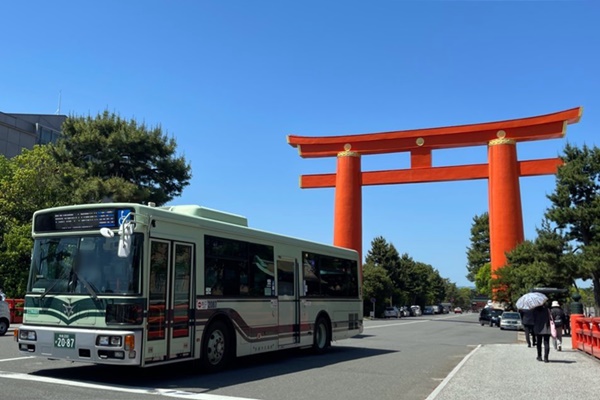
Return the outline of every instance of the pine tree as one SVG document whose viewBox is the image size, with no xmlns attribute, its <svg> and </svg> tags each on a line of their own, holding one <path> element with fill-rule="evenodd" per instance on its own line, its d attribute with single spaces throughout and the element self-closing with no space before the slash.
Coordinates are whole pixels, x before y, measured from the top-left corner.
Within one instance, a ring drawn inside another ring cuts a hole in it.
<svg viewBox="0 0 600 400">
<path fill-rule="evenodd" d="M 556 224 L 557 230 L 563 233 L 566 241 L 573 244 L 573 254 L 576 260 L 573 264 L 578 266 L 577 279 L 592 279 L 596 306 L 600 309 L 600 150 L 596 147 L 590 148 L 585 145 L 581 148 L 567 145 L 561 158 L 565 162 L 557 171 L 557 183 L 555 191 L 548 196 L 552 204 L 545 214 L 547 219 Z"/>
<path fill-rule="evenodd" d="M 98 202 L 106 198 L 116 201 L 124 201 L 140 203 L 153 202 L 157 205 L 161 205 L 180 195 L 184 187 L 188 185 L 191 177 L 191 169 L 183 157 L 175 155 L 176 147 L 175 140 L 164 135 L 160 127 L 150 128 L 133 120 L 127 121 L 115 114 L 105 111 L 95 117 L 70 117 L 64 122 L 60 139 L 52 148 L 54 157 L 60 163 L 83 172 L 83 184 L 74 185 L 70 175 L 64 175 L 65 186 L 71 186 L 78 202 Z"/>
<path fill-rule="evenodd" d="M 483 215 L 473 217 L 473 223 L 471 229 L 471 246 L 467 248 L 467 271 L 468 269 L 467 279 L 472 282 L 476 282 L 476 277 L 478 272 L 481 267 L 490 262 L 490 245 L 489 222 L 489 216 L 486 211 Z"/>
</svg>

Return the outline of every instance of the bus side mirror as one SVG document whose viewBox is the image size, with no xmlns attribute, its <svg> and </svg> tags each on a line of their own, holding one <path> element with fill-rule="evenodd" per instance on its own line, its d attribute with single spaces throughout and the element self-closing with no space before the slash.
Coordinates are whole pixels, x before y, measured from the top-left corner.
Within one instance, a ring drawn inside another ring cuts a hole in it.
<svg viewBox="0 0 600 400">
<path fill-rule="evenodd" d="M 131 249 L 131 243 L 132 239 L 131 237 L 133 233 L 133 224 L 129 222 L 125 222 L 120 226 L 119 231 L 119 240 L 117 256 L 121 258 L 126 258 L 129 256 Z"/>
<path fill-rule="evenodd" d="M 100 231 L 101 235 L 106 238 L 110 238 L 114 237 L 114 233 L 111 229 L 104 227 L 100 229 Z"/>
</svg>

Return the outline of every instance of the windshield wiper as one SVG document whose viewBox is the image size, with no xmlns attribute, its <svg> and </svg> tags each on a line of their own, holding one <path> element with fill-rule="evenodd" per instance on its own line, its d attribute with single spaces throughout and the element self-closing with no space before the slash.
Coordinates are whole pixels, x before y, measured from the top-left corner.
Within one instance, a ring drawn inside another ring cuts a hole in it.
<svg viewBox="0 0 600 400">
<path fill-rule="evenodd" d="M 92 297 L 95 300 L 97 300 L 97 294 L 95 290 L 93 289 L 91 284 L 86 281 L 83 277 L 79 276 L 77 272 L 79 268 L 79 257 L 76 257 L 73 266 L 71 273 L 72 271 L 72 280 L 69 284 L 71 287 L 70 283 L 72 282 L 74 283 L 73 287 L 75 287 L 78 280 L 79 281 L 80 281 L 88 292 Z"/>
<path fill-rule="evenodd" d="M 77 272 L 78 262 L 74 262 L 70 272 L 69 280 L 67 284 L 67 289 L 71 292 L 73 292 L 76 286 L 79 280 L 94 300 L 97 300 L 98 296 L 96 292 L 93 288 L 91 284 L 87 282 L 84 278 L 78 275 Z M 40 300 L 44 298 L 59 282 L 62 282 L 62 279 L 67 275 L 63 273 L 40 297 Z"/>
<path fill-rule="evenodd" d="M 88 292 L 92 297 L 95 300 L 97 300 L 97 294 L 90 283 L 89 283 L 84 279 L 75 274 L 77 280 L 78 279 L 82 283 Z"/>
<path fill-rule="evenodd" d="M 66 276 L 66 274 L 64 270 L 63 269 L 63 273 L 51 284 L 49 288 L 45 290 L 43 294 L 40 296 L 40 300 L 41 300 L 49 293 L 60 283 L 61 283 Z M 72 268 L 71 271 L 72 273 Z"/>
</svg>

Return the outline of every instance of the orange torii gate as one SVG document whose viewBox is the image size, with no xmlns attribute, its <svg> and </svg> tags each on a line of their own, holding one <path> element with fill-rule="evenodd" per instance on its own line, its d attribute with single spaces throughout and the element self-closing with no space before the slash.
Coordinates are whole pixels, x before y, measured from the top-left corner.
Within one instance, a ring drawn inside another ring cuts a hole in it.
<svg viewBox="0 0 600 400">
<path fill-rule="evenodd" d="M 335 187 L 334 232 L 333 245 L 354 249 L 362 256 L 362 185 L 374 185 L 435 182 L 461 180 L 488 179 L 491 266 L 493 274 L 506 263 L 505 253 L 511 250 L 524 240 L 524 235 L 519 181 L 519 177 L 555 174 L 561 162 L 560 158 L 555 158 L 521 161 L 517 159 L 516 143 L 521 142 L 565 137 L 567 124 L 578 123 L 582 114 L 582 107 L 545 115 L 502 121 L 456 126 L 377 133 L 322 137 L 312 137 L 288 135 L 287 140 L 290 145 L 298 148 L 299 155 L 304 158 L 337 157 L 337 173 L 327 174 L 301 175 L 300 188 L 316 188 Z M 436 167 L 432 167 L 432 150 L 481 145 L 488 145 L 488 164 L 482 164 Z M 397 152 L 410 152 L 410 169 L 361 172 L 361 156 Z"/>
</svg>

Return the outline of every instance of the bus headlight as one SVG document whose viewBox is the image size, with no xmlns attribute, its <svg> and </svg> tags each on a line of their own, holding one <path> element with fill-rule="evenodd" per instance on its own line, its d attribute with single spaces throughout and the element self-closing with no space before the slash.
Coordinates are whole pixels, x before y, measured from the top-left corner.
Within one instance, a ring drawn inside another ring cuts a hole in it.
<svg viewBox="0 0 600 400">
<path fill-rule="evenodd" d="M 120 336 L 104 335 L 99 335 L 96 342 L 98 346 L 100 346 L 121 347 L 122 343 L 122 337 Z"/>
<path fill-rule="evenodd" d="M 120 347 L 121 345 L 122 338 L 119 336 L 111 336 L 110 339 L 110 344 L 111 346 L 115 346 Z"/>
<path fill-rule="evenodd" d="M 35 331 L 29 330 L 25 330 L 21 329 L 18 331 L 19 339 L 21 340 L 36 341 L 37 339 L 37 335 Z"/>
</svg>

